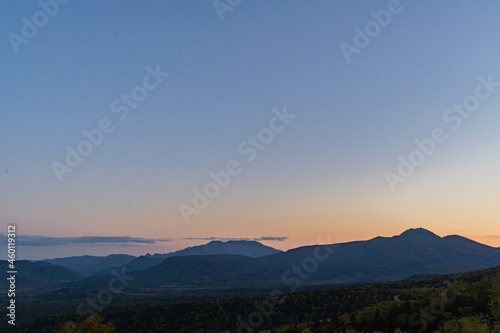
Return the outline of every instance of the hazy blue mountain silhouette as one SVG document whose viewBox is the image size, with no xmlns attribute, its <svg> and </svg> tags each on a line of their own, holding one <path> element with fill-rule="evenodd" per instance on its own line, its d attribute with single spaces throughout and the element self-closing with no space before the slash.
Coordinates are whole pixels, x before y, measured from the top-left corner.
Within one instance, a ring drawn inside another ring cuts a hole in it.
<svg viewBox="0 0 500 333">
<path fill-rule="evenodd" d="M 256 241 L 212 241 L 206 244 L 186 248 L 178 251 L 165 254 L 156 254 L 150 257 L 157 258 L 165 258 L 175 256 L 200 255 L 217 255 L 221 254 L 234 255 L 240 255 L 253 258 L 265 256 L 282 252 L 282 251 L 264 245 Z"/>
<path fill-rule="evenodd" d="M 114 267 L 122 266 L 130 262 L 136 258 L 135 256 L 120 254 L 113 254 L 106 256 L 88 256 L 90 255 L 68 257 L 43 260 L 43 262 L 63 266 L 83 275 L 91 275 L 99 271 L 102 271 Z"/>
<path fill-rule="evenodd" d="M 160 256 L 142 256 L 116 269 L 132 273 L 135 278 L 128 287 L 174 288 L 255 287 L 274 285 L 287 286 L 321 284 L 340 284 L 402 280 L 419 276 L 429 276 L 464 272 L 500 266 L 500 249 L 481 244 L 460 236 L 452 236 L 440 237 L 425 229 L 409 229 L 396 237 L 377 237 L 370 240 L 335 244 L 305 246 L 282 252 L 268 247 L 278 253 L 253 258 L 248 256 L 236 254 L 205 254 L 211 251 L 220 251 L 220 246 L 228 245 L 226 250 L 237 252 L 231 242 L 214 242 L 168 254 L 167 259 Z M 107 270 L 103 275 L 89 278 L 72 284 L 73 286 L 94 287 L 105 287 L 110 278 Z M 242 252 L 248 254 L 248 244 L 240 243 Z M 255 242 L 249 245 L 262 249 L 263 245 Z"/>
<path fill-rule="evenodd" d="M 45 287 L 54 287 L 62 285 L 66 283 L 83 279 L 83 276 L 65 267 L 43 262 L 32 262 L 24 260 L 15 261 L 15 268 L 18 273 L 16 276 L 16 290 L 23 292 L 30 288 Z M 0 288 L 5 289 L 8 285 L 7 278 L 11 275 L 7 273 L 8 269 L 8 262 L 4 260 L 0 260 Z"/>
<path fill-rule="evenodd" d="M 358 241 L 346 243 L 325 245 L 321 248 L 314 246 L 301 247 L 281 253 L 258 258 L 219 255 L 209 256 L 175 257 L 167 258 L 158 265 L 138 272 L 133 284 L 150 287 L 183 285 L 202 286 L 252 286 L 266 284 L 295 284 L 298 278 L 302 285 L 309 284 L 354 283 L 402 280 L 417 275 L 436 275 L 456 273 L 487 268 L 500 265 L 500 249 L 487 246 L 459 236 L 440 237 L 425 229 L 409 229 L 397 237 L 379 237 L 366 241 Z M 328 249 L 332 253 L 322 262 L 317 261 L 317 266 L 310 274 L 302 269 L 302 276 L 290 272 L 284 278 L 283 273 L 292 270 L 293 265 L 300 265 L 314 257 L 314 252 L 319 250 L 323 257 Z"/>
<path fill-rule="evenodd" d="M 158 265 L 166 258 L 181 256 L 212 255 L 239 255 L 254 258 L 280 253 L 281 251 L 254 241 L 212 241 L 203 245 L 190 247 L 174 252 L 163 254 L 158 254 L 141 256 L 136 258 L 123 266 L 128 272 L 142 270 Z M 98 272 L 93 275 L 98 275 L 109 274 L 110 268 Z M 111 268 L 118 269 L 118 267 L 113 267 Z"/>
</svg>

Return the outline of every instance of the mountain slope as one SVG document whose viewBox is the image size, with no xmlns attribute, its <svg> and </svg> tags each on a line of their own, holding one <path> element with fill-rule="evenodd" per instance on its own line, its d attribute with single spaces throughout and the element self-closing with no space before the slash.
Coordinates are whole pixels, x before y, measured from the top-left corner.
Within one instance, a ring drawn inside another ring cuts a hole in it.
<svg viewBox="0 0 500 333">
<path fill-rule="evenodd" d="M 23 260 L 15 262 L 15 267 L 18 273 L 16 275 L 16 288 L 22 290 L 36 288 L 40 286 L 47 287 L 52 287 L 61 286 L 69 282 L 77 281 L 83 279 L 83 276 L 65 267 L 42 262 L 32 262 Z M 5 289 L 8 284 L 7 278 L 9 277 L 8 270 L 8 262 L 4 260 L 0 260 L 0 288 Z"/>
<path fill-rule="evenodd" d="M 318 262 L 318 267 L 308 279 L 308 282 L 318 281 L 333 283 L 371 282 L 401 280 L 416 274 L 449 274 L 488 268 L 500 265 L 500 249 L 477 243 L 462 237 L 458 238 L 454 236 L 442 238 L 424 229 L 410 229 L 398 236 L 390 237 L 378 237 L 371 240 L 324 246 L 332 252 L 324 262 Z M 307 257 L 314 256 L 314 247 L 302 247 L 278 255 L 259 259 L 270 265 L 279 266 L 282 262 L 286 267 L 295 264 L 299 264 Z"/>
<path fill-rule="evenodd" d="M 290 286 L 312 284 L 335 284 L 402 280 L 415 275 L 436 275 L 457 273 L 488 268 L 500 265 L 500 249 L 483 245 L 461 237 L 451 236 L 442 238 L 424 229 L 411 229 L 398 236 L 390 237 L 378 237 L 370 240 L 328 245 L 299 247 L 286 252 L 257 258 L 251 258 L 239 256 L 199 256 L 166 258 L 161 264 L 137 273 L 137 278 L 132 285 L 150 287 L 183 285 L 200 286 L 253 286 L 266 284 L 285 284 Z"/>
<path fill-rule="evenodd" d="M 223 254 L 247 256 L 253 258 L 265 256 L 280 253 L 281 251 L 268 246 L 266 246 L 256 241 L 212 241 L 203 245 L 190 247 L 178 251 L 165 254 L 156 254 L 150 257 L 156 258 L 161 257 L 166 258 L 175 256 L 198 255 L 216 255 Z"/>
<path fill-rule="evenodd" d="M 127 272 L 129 272 L 144 270 L 155 266 L 159 264 L 166 259 L 162 257 L 144 256 L 139 256 L 130 262 L 124 265 L 118 267 L 114 267 L 99 271 L 93 274 L 93 276 L 110 274 L 112 270 L 120 270 L 124 268 Z"/>
<path fill-rule="evenodd" d="M 266 282 L 270 280 L 276 280 L 277 276 L 270 267 L 251 258 L 245 256 L 233 255 L 210 255 L 208 256 L 178 256 L 165 259 L 158 265 L 142 271 L 135 272 L 136 278 L 131 284 L 135 287 L 170 287 L 187 286 L 194 287 L 225 286 L 244 286 L 251 282 Z"/>
<path fill-rule="evenodd" d="M 254 258 L 280 253 L 281 251 L 254 241 L 228 241 L 224 242 L 220 241 L 212 241 L 207 244 L 196 246 L 165 254 L 158 254 L 141 256 L 120 267 L 112 267 L 116 269 L 124 267 L 128 272 L 142 270 L 155 266 L 161 263 L 164 259 L 174 257 L 182 256 L 227 255 L 236 255 Z M 110 274 L 110 268 L 95 273 L 94 275 Z"/>
<path fill-rule="evenodd" d="M 109 268 L 122 266 L 130 262 L 136 258 L 135 256 L 120 254 L 113 254 L 106 256 L 77 256 L 43 260 L 43 262 L 66 267 L 82 275 L 91 275 L 96 272 L 109 269 Z"/>
</svg>

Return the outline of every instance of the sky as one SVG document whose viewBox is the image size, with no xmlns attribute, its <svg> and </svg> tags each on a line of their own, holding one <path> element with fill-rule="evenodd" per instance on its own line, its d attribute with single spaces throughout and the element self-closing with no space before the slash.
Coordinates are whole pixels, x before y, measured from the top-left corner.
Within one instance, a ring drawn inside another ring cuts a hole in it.
<svg viewBox="0 0 500 333">
<path fill-rule="evenodd" d="M 500 131 L 500 45 L 498 41 L 500 3 L 493 1 L 470 2 L 392 1 L 266 1 L 262 0 L 178 1 L 0 1 L 0 233 L 6 234 L 13 223 L 19 236 L 53 237 L 54 242 L 34 244 L 18 239 L 18 257 L 36 259 L 81 255 L 165 253 L 216 239 L 253 239 L 282 250 L 310 244 L 342 242 L 397 235 L 409 228 L 424 227 L 441 236 L 458 234 L 495 247 L 500 247 L 500 176 Z"/>
</svg>

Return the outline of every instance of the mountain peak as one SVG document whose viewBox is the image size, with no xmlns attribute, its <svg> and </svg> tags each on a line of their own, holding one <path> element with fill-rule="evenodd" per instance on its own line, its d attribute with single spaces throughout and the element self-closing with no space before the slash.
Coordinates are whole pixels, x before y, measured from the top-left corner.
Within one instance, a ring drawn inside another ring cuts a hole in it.
<svg viewBox="0 0 500 333">
<path fill-rule="evenodd" d="M 266 246 L 256 241 L 236 240 L 221 241 L 219 240 L 214 240 L 206 244 L 190 247 L 173 253 L 169 256 L 203 255 L 215 255 L 224 254 L 241 255 L 249 257 L 259 257 L 279 253 L 282 251 Z"/>
<path fill-rule="evenodd" d="M 440 239 L 441 237 L 426 229 L 419 227 L 421 228 L 411 228 L 402 233 L 399 237 L 406 238 L 411 238 L 416 239 L 414 238 L 421 239 Z"/>
</svg>

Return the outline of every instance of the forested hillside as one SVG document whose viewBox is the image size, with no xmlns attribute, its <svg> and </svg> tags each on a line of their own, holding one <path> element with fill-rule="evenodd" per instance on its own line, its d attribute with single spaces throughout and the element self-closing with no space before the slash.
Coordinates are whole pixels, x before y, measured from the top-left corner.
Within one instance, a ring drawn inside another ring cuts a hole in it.
<svg viewBox="0 0 500 333">
<path fill-rule="evenodd" d="M 377 333 L 382 332 L 424 332 L 447 333 L 477 333 L 500 332 L 500 277 L 487 276 L 479 281 L 469 282 L 458 281 L 442 288 L 425 290 L 422 294 L 413 296 L 404 301 L 397 300 L 379 303 L 348 313 L 323 320 L 307 323 L 287 325 L 278 329 L 264 330 L 259 333 L 324 333 L 331 332 L 346 333 L 369 332 Z"/>
<path fill-rule="evenodd" d="M 176 332 L 194 333 L 199 332 L 264 332 L 268 333 L 371 332 L 416 332 L 483 332 L 479 331 L 453 330 L 455 327 L 475 325 L 484 326 L 484 332 L 490 332 L 498 315 L 499 286 L 498 281 L 499 268 L 453 275 L 401 281 L 340 287 L 327 289 L 305 291 L 279 295 L 256 296 L 210 300 L 172 304 L 137 304 L 106 309 L 101 313 L 104 327 L 108 330 L 113 326 L 114 331 L 119 333 Z M 22 325 L 16 330 L 4 330 L 8 332 L 31 332 L 52 333 L 62 325 L 82 325 L 84 321 L 90 319 L 72 315 L 43 317 L 31 323 Z"/>
</svg>

